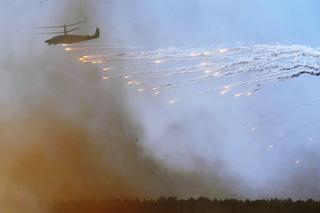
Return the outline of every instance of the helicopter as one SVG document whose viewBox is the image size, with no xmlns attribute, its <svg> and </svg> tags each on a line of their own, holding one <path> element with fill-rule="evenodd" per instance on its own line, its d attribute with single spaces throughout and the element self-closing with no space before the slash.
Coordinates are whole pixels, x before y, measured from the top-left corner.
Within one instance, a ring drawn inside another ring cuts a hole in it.
<svg viewBox="0 0 320 213">
<path fill-rule="evenodd" d="M 96 39 L 100 37 L 100 32 L 99 28 L 96 28 L 96 30 L 94 34 L 92 35 L 75 35 L 67 34 L 80 28 L 78 27 L 68 30 L 68 27 L 76 25 L 83 23 L 84 22 L 78 22 L 71 24 L 67 24 L 59 26 L 52 26 L 42 27 L 38 27 L 38 29 L 48 29 L 63 28 L 63 32 L 51 32 L 37 33 L 40 34 L 61 34 L 44 41 L 49 45 L 54 44 L 54 45 L 61 44 L 71 44 L 80 42 L 85 41 Z"/>
</svg>

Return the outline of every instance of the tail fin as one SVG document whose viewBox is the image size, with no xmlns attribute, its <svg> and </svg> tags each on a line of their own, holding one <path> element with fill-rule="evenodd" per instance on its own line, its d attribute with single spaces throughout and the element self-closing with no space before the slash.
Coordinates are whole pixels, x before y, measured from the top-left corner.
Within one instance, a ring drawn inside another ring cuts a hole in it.
<svg viewBox="0 0 320 213">
<path fill-rule="evenodd" d="M 95 34 L 91 37 L 95 38 L 99 38 L 100 36 L 100 32 L 99 28 L 97 28 Z"/>
</svg>

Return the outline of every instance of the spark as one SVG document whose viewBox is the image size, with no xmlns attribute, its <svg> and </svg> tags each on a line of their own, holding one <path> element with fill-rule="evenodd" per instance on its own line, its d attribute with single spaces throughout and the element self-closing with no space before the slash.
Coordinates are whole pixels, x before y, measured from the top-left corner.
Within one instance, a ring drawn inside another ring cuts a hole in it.
<svg viewBox="0 0 320 213">
<path fill-rule="evenodd" d="M 124 79 L 128 79 L 132 77 L 131 75 L 128 75 L 124 76 Z"/>
<path fill-rule="evenodd" d="M 71 48 L 65 48 L 65 51 L 70 51 L 74 49 Z"/>
<path fill-rule="evenodd" d="M 111 70 L 111 68 L 103 68 L 103 71 L 107 71 Z"/>
<path fill-rule="evenodd" d="M 171 100 L 167 103 L 171 104 L 174 104 L 178 102 L 180 100 L 177 99 L 173 99 L 175 100 Z"/>
<path fill-rule="evenodd" d="M 160 91 L 156 91 L 155 93 L 154 91 L 154 95 L 159 95 L 160 93 Z"/>
<path fill-rule="evenodd" d="M 235 97 L 237 98 L 243 95 L 241 94 L 243 93 L 238 93 L 234 95 L 236 96 Z"/>
<path fill-rule="evenodd" d="M 147 89 L 143 88 L 141 88 L 137 90 L 139 91 L 137 92 L 143 92 Z"/>
<path fill-rule="evenodd" d="M 250 92 L 246 92 L 248 93 L 245 95 L 250 96 L 253 94 L 250 90 Z"/>
<path fill-rule="evenodd" d="M 206 51 L 202 53 L 204 54 L 202 55 L 206 56 L 210 56 L 212 53 L 208 51 Z"/>
<path fill-rule="evenodd" d="M 128 84 L 130 85 L 136 83 L 133 81 L 129 81 Z"/>
<path fill-rule="evenodd" d="M 220 93 L 222 96 L 229 92 L 229 89 L 226 89 L 220 92 Z"/>
<path fill-rule="evenodd" d="M 295 163 L 297 164 L 301 164 L 302 162 L 302 160 L 296 160 Z"/>
<path fill-rule="evenodd" d="M 104 80 L 109 80 L 111 78 L 107 76 L 106 76 L 101 78 Z"/>
<path fill-rule="evenodd" d="M 220 53 L 222 54 L 227 52 L 229 50 L 227 49 L 220 49 L 219 52 Z"/>
<path fill-rule="evenodd" d="M 164 60 L 157 60 L 153 63 L 158 64 L 165 62 Z"/>
</svg>

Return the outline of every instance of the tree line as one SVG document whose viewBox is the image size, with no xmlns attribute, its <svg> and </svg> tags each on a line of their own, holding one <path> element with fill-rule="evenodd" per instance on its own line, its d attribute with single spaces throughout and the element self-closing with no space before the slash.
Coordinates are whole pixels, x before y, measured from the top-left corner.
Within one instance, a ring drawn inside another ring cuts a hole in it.
<svg viewBox="0 0 320 213">
<path fill-rule="evenodd" d="M 303 213 L 314 212 L 320 213 L 320 201 L 308 200 L 300 200 L 294 201 L 290 199 L 246 200 L 228 199 L 221 200 L 215 199 L 211 200 L 205 197 L 185 199 L 178 199 L 174 197 L 161 197 L 155 200 L 151 199 L 150 200 L 140 199 L 111 199 L 100 201 L 91 200 L 75 201 L 56 201 L 49 204 L 52 213 L 210 213 L 240 213 L 244 212 L 248 213 L 255 212 L 263 213 L 278 212 L 284 213 L 291 212 Z"/>
</svg>

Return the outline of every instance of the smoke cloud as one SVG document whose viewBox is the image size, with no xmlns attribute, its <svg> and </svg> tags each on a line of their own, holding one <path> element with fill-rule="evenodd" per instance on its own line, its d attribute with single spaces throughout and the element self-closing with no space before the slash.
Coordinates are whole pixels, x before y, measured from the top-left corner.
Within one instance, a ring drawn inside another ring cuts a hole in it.
<svg viewBox="0 0 320 213">
<path fill-rule="evenodd" d="M 230 98 L 218 99 L 206 98 L 188 101 L 184 106 L 164 107 L 161 98 L 155 100 L 145 96 L 137 101 L 137 94 L 127 90 L 122 80 L 100 81 L 98 68 L 91 64 L 83 64 L 77 61 L 77 54 L 63 52 L 61 47 L 45 46 L 43 38 L 35 35 L 34 28 L 41 25 L 53 25 L 85 20 L 79 33 L 93 32 L 96 27 L 100 27 L 102 38 L 98 41 L 105 44 L 114 43 L 153 46 L 183 45 L 191 40 L 208 41 L 211 37 L 219 41 L 243 38 L 250 34 L 254 39 L 257 34 L 264 38 L 268 29 L 264 26 L 261 35 L 252 32 L 257 23 L 239 30 L 231 27 L 204 34 L 210 21 L 205 17 L 212 13 L 203 1 L 186 1 L 181 11 L 175 11 L 176 3 L 152 3 L 145 1 L 135 4 L 130 1 L 48 1 L 7 1 L 0 11 L 7 16 L 6 23 L 0 21 L 0 26 L 6 29 L 0 42 L 2 49 L 0 61 L 0 142 L 0 209 L 4 212 L 41 212 L 50 211 L 44 201 L 61 200 L 102 199 L 113 197 L 123 198 L 132 197 L 150 198 L 173 195 L 184 198 L 192 196 L 259 198 L 272 196 L 302 198 L 319 196 L 317 164 L 319 157 L 317 144 L 302 145 L 297 142 L 302 136 L 286 146 L 281 146 L 272 152 L 266 148 L 281 136 L 292 129 L 292 123 L 298 122 L 302 124 L 314 116 L 295 109 L 299 99 L 309 93 L 309 99 L 316 98 L 312 92 L 318 83 L 316 79 L 308 80 L 310 87 L 302 89 L 305 79 L 298 78 L 264 91 L 248 100 L 236 100 Z M 230 8 L 220 2 L 215 9 L 215 25 L 225 18 L 219 8 Z M 276 127 L 276 120 L 290 119 L 295 120 Z M 238 20 L 234 5 L 227 14 Z M 272 39 L 278 40 L 278 31 L 272 29 Z M 302 167 L 291 163 L 304 158 Z M 237 25 L 230 19 L 225 19 L 227 26 Z M 188 88 L 181 92 L 188 94 L 193 88 Z M 315 132 L 311 130 L 305 132 L 305 136 Z M 243 22 L 248 22 L 249 18 L 245 15 Z M 257 126 L 255 133 L 250 130 Z M 193 32 L 182 36 L 183 32 Z M 298 92 L 292 96 L 293 89 Z"/>
<path fill-rule="evenodd" d="M 130 105 L 128 95 L 121 82 L 117 81 L 107 84 L 100 81 L 97 68 L 92 65 L 83 65 L 77 62 L 73 56 L 63 52 L 60 47 L 43 47 L 41 38 L 28 38 L 21 41 L 21 37 L 17 34 L 13 38 L 7 37 L 8 42 L 4 45 L 9 52 L 2 53 L 1 68 L 1 78 L 6 80 L 1 86 L 0 149 L 1 160 L 0 165 L 0 208 L 6 212 L 43 212 L 49 209 L 41 202 L 58 200 L 99 199 L 111 197 L 125 198 L 130 197 L 157 197 L 163 195 L 174 195 L 182 197 L 195 196 L 205 194 L 210 195 L 212 190 L 216 195 L 223 196 L 227 194 L 227 190 L 219 184 L 220 180 L 218 176 L 208 181 L 205 175 L 198 175 L 208 169 L 200 162 L 194 170 L 199 171 L 176 171 L 159 163 L 141 146 L 144 133 L 143 129 Z M 53 15 L 62 13 L 57 20 L 51 18 L 49 23 L 63 23 L 69 19 L 84 20 L 88 23 L 95 23 L 95 4 L 87 1 L 68 1 L 61 5 L 43 1 L 43 5 L 50 4 L 59 8 L 60 13 L 54 10 Z M 29 4 L 14 0 L 9 6 L 18 10 L 38 5 L 33 2 Z M 24 23 L 20 17 L 17 22 L 17 30 Z M 34 15 L 28 14 L 32 19 L 37 19 Z"/>
</svg>

